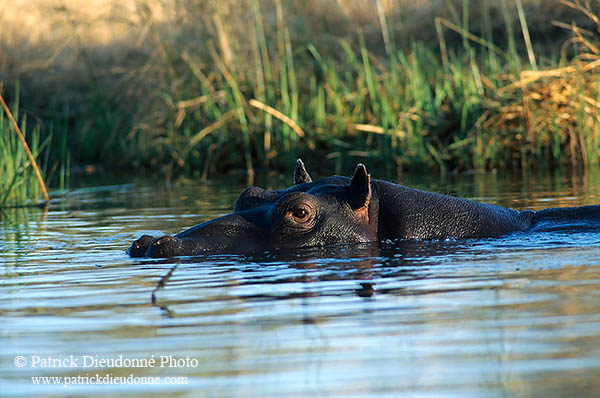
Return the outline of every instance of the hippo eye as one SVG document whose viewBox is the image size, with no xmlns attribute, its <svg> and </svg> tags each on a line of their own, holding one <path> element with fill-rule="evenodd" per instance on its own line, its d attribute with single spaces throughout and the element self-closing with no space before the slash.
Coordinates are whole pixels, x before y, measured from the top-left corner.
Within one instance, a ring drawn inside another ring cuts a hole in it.
<svg viewBox="0 0 600 398">
<path fill-rule="evenodd" d="M 312 218 L 310 210 L 304 207 L 296 207 L 291 209 L 287 213 L 287 219 L 293 224 L 303 224 L 308 222 Z"/>
<path fill-rule="evenodd" d="M 303 220 L 307 218 L 309 214 L 307 210 L 300 208 L 301 209 L 296 209 L 291 213 L 293 217 L 299 220 Z"/>
<path fill-rule="evenodd" d="M 293 192 L 282 199 L 275 210 L 274 215 L 279 214 L 283 223 L 282 228 L 294 228 L 306 231 L 316 225 L 318 211 L 313 199 L 308 194 L 297 192 Z"/>
</svg>

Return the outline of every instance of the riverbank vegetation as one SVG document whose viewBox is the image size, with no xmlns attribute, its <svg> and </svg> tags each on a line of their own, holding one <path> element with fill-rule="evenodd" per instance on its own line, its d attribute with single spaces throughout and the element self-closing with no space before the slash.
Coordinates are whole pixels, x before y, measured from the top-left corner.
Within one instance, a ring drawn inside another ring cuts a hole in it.
<svg viewBox="0 0 600 398">
<path fill-rule="evenodd" d="M 15 205 L 23 205 L 31 203 L 31 198 L 38 198 L 41 193 L 40 187 L 23 146 L 16 134 L 12 132 L 12 128 L 3 111 L 0 107 L 0 208 Z M 28 139 L 31 144 L 33 156 L 38 160 L 40 151 L 47 145 L 48 141 L 40 142 L 40 127 L 38 126 L 30 131 Z M 20 128 L 26 130 L 26 123 L 24 122 Z"/>
<path fill-rule="evenodd" d="M 551 1 L 525 0 L 433 0 L 429 1 L 381 0 L 312 0 L 297 2 L 281 0 L 163 1 L 154 0 L 100 1 L 64 0 L 59 7 L 56 2 L 15 0 L 0 15 L 0 77 L 11 94 L 20 83 L 21 112 L 40 118 L 31 134 L 41 146 L 48 142 L 51 130 L 61 129 L 47 146 L 64 146 L 76 165 L 93 165 L 104 169 L 201 178 L 233 170 L 287 169 L 301 155 L 313 169 L 345 170 L 358 160 L 393 174 L 409 170 L 447 172 L 480 169 L 551 167 L 566 165 L 582 168 L 598 167 L 600 156 L 600 21 L 597 3 L 580 0 Z M 50 156 L 65 156 L 65 152 L 51 151 Z M 3 142 L 4 151 L 13 148 Z"/>
<path fill-rule="evenodd" d="M 18 111 L 12 112 L 0 92 L 0 208 L 43 205 L 48 205 L 49 199 L 45 181 L 51 181 L 53 175 L 58 174 L 57 188 L 64 190 L 69 184 L 69 174 L 70 157 L 66 144 L 66 137 L 63 131 L 56 159 L 51 162 L 49 160 L 50 155 L 53 151 L 50 145 L 53 140 L 53 131 L 45 132 L 42 139 L 41 123 L 35 123 L 34 128 L 27 128 L 27 118 L 22 118 L 20 127 L 17 123 L 19 116 Z M 13 108 L 18 110 L 19 106 L 17 95 Z M 29 133 L 25 136 L 24 131 Z"/>
</svg>

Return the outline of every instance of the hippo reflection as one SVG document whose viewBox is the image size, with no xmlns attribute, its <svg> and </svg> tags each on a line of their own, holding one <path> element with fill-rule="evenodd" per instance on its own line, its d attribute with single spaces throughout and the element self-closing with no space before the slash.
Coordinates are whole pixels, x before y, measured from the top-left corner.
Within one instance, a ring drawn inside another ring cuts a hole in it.
<svg viewBox="0 0 600 398">
<path fill-rule="evenodd" d="M 200 224 L 173 236 L 153 237 L 145 234 L 133 242 L 128 251 L 131 257 L 167 257 L 208 253 L 238 253 L 259 251 L 276 248 L 282 249 L 323 246 L 341 243 L 364 243 L 403 239 L 428 239 L 497 237 L 511 232 L 535 229 L 542 224 L 554 224 L 576 219 L 600 220 L 600 205 L 546 209 L 536 212 L 529 210 L 520 211 L 460 198 L 418 190 L 376 179 L 371 179 L 364 165 L 358 164 L 352 178 L 335 176 L 313 181 L 299 159 L 294 174 L 294 186 L 280 191 L 270 191 L 255 187 L 246 188 L 236 200 L 233 213 Z"/>
</svg>

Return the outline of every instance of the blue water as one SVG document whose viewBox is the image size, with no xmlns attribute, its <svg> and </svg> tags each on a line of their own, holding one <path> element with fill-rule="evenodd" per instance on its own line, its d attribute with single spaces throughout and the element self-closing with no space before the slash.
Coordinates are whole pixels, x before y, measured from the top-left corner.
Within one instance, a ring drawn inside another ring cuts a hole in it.
<svg viewBox="0 0 600 398">
<path fill-rule="evenodd" d="M 395 242 L 378 247 L 344 246 L 245 256 L 227 255 L 172 259 L 131 259 L 124 253 L 131 241 L 143 233 L 175 233 L 204 220 L 228 213 L 245 182 L 219 181 L 168 186 L 147 181 L 135 181 L 127 184 L 81 188 L 55 195 L 48 212 L 37 209 L 11 209 L 0 212 L 0 395 L 8 397 L 155 397 L 170 396 L 245 397 L 352 396 L 369 397 L 428 396 L 494 397 L 517 396 L 599 396 L 600 380 L 600 232 L 585 230 L 513 234 L 499 239 Z M 591 177 L 547 175 L 526 178 L 519 176 L 477 175 L 442 180 L 408 175 L 400 182 L 423 189 L 454 194 L 521 209 L 600 203 L 600 181 Z M 157 361 L 150 367 L 129 367 L 117 361 Z M 276 178 L 259 182 L 263 186 L 280 187 L 287 181 Z M 96 373 L 109 384 L 93 383 Z M 117 377 L 125 378 L 125 385 L 114 382 Z M 89 365 L 93 360 L 113 363 Z M 154 384 L 139 384 L 152 378 Z M 36 379 L 41 376 L 60 379 Z"/>
</svg>

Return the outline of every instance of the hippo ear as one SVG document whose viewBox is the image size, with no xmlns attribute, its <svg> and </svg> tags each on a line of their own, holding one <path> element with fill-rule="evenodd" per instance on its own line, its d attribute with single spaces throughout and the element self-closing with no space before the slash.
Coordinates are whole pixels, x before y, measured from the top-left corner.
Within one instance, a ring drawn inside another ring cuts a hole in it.
<svg viewBox="0 0 600 398">
<path fill-rule="evenodd" d="M 353 209 L 359 209 L 369 205 L 371 198 L 371 191 L 370 176 L 367 172 L 366 168 L 362 163 L 357 165 L 349 186 L 349 198 L 348 202 Z"/>
<path fill-rule="evenodd" d="M 296 185 L 304 183 L 308 183 L 312 182 L 312 179 L 306 170 L 305 166 L 301 159 L 297 159 L 296 164 L 296 166 L 294 172 L 294 184 Z"/>
</svg>

